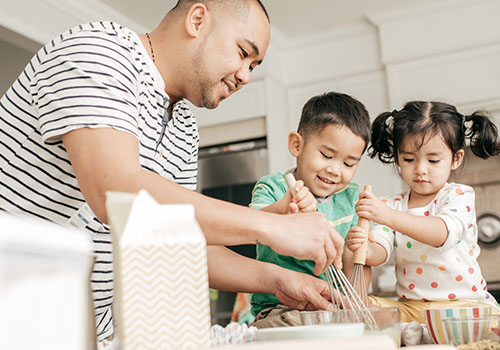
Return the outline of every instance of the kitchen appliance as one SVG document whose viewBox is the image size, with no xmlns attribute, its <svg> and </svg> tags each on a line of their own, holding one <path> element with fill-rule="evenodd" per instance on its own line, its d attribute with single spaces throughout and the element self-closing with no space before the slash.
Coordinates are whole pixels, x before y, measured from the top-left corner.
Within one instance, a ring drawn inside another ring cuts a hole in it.
<svg viewBox="0 0 500 350">
<path fill-rule="evenodd" d="M 253 187 L 258 180 L 269 172 L 267 146 L 266 137 L 200 148 L 199 152 L 198 173 L 198 191 L 208 196 L 241 205 L 246 206 L 250 203 Z M 226 325 L 230 321 L 236 293 L 219 291 L 211 294 L 216 296 L 211 302 L 211 314 L 212 324 Z M 256 258 L 255 245 L 240 245 L 228 247 L 234 251 L 249 258 Z"/>
<path fill-rule="evenodd" d="M 465 163 L 462 169 L 455 174 L 453 181 L 459 183 L 467 184 L 474 188 L 476 200 L 476 213 L 478 232 L 478 242 L 481 250 L 478 260 L 483 275 L 487 283 L 488 291 L 495 297 L 497 301 L 500 300 L 500 271 L 498 267 L 500 263 L 500 179 L 498 174 L 500 174 L 500 156 L 492 157 L 485 160 L 478 158 L 471 153 L 470 149 L 466 149 L 465 156 Z"/>
</svg>

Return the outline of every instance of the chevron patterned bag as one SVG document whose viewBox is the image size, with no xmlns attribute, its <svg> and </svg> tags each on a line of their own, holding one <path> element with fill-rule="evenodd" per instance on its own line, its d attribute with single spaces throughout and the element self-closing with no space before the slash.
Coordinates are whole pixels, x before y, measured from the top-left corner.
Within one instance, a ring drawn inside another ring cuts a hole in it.
<svg viewBox="0 0 500 350">
<path fill-rule="evenodd" d="M 112 192 L 107 193 L 106 205 L 111 226 L 113 245 L 115 296 L 113 310 L 115 333 L 125 350 L 201 349 L 209 346 L 210 319 L 206 243 L 203 233 L 195 219 L 193 206 L 184 204 L 180 205 L 160 205 L 145 191 L 140 191 L 137 195 Z"/>
</svg>

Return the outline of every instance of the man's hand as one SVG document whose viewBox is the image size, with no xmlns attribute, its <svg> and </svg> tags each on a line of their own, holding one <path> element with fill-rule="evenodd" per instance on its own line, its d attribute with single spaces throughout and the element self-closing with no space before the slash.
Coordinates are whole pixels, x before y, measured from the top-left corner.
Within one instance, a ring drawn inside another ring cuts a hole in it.
<svg viewBox="0 0 500 350">
<path fill-rule="evenodd" d="M 333 262 L 338 269 L 342 269 L 342 254 L 344 246 L 344 240 L 340 234 L 334 229 L 322 213 L 315 212 L 313 213 L 302 213 L 286 215 L 277 215 L 275 219 L 281 221 L 273 226 L 269 233 L 261 243 L 269 246 L 279 254 L 291 256 L 301 259 L 306 259 L 315 261 L 314 274 L 318 275 L 324 272 Z"/>
<path fill-rule="evenodd" d="M 311 311 L 318 310 L 333 310 L 333 306 L 330 301 L 330 294 L 328 286 L 326 282 L 318 278 L 317 278 L 290 270 L 283 269 L 283 270 L 278 276 L 273 294 L 285 305 L 294 309 Z"/>
</svg>

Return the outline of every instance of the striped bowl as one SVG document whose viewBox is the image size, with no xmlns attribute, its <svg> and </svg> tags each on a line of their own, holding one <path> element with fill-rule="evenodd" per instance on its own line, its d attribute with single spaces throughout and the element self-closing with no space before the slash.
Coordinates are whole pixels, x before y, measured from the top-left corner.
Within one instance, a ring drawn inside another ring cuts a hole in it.
<svg viewBox="0 0 500 350">
<path fill-rule="evenodd" d="M 476 342 L 482 340 L 487 339 L 490 326 L 494 320 L 495 316 L 489 316 L 487 317 L 482 317 L 476 318 L 472 317 L 458 318 L 449 318 L 443 320 L 445 325 L 447 336 L 451 344 L 456 345 L 467 344 L 470 342 Z"/>
<path fill-rule="evenodd" d="M 446 308 L 440 308 L 428 309 L 424 310 L 426 323 L 429 333 L 435 344 L 451 344 L 452 342 L 448 336 L 446 330 L 443 320 L 451 318 L 458 319 L 481 318 L 490 316 L 491 312 L 491 307 L 487 306 L 481 307 Z M 479 322 L 472 326 L 472 334 L 482 332 L 479 328 Z"/>
</svg>

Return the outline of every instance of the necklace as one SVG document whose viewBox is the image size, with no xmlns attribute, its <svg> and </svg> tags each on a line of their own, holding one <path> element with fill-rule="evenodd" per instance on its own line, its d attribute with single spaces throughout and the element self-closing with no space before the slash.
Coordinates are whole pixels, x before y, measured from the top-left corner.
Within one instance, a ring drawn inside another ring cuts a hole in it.
<svg viewBox="0 0 500 350">
<path fill-rule="evenodd" d="M 150 35 L 149 33 L 146 33 L 146 36 L 148 40 L 150 48 L 152 59 L 153 63 L 155 63 L 155 57 L 152 44 L 151 40 Z"/>
</svg>

